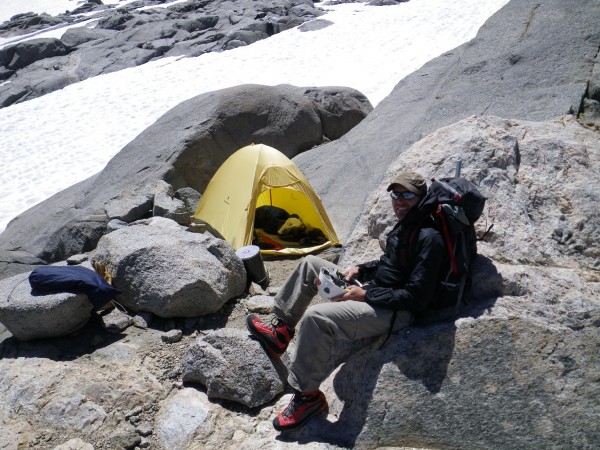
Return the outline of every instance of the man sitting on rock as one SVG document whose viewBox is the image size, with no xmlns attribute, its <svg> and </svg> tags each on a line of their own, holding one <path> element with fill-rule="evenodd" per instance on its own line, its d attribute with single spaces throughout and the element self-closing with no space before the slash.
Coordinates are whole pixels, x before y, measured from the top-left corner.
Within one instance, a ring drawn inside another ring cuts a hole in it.
<svg viewBox="0 0 600 450">
<path fill-rule="evenodd" d="M 276 430 L 287 431 L 299 428 L 311 417 L 328 410 L 328 404 L 319 387 L 329 373 L 334 340 L 350 341 L 387 334 L 408 326 L 413 322 L 413 314 L 425 310 L 432 301 L 445 255 L 443 238 L 428 219 L 421 218 L 416 207 L 427 192 L 426 182 L 422 176 L 413 172 L 400 172 L 387 188 L 391 195 L 393 212 L 399 221 L 387 237 L 386 251 L 380 259 L 355 266 L 343 271 L 346 281 L 355 279 L 364 283 L 362 287 L 353 284 L 345 294 L 329 302 L 308 306 L 318 291 L 316 283 L 322 267 L 340 270 L 335 264 L 314 256 L 308 256 L 296 267 L 275 298 L 274 312 L 276 316 L 272 324 L 266 324 L 256 315 L 247 316 L 247 325 L 251 334 L 258 339 L 273 358 L 280 358 L 295 333 L 295 327 L 299 324 L 295 353 L 291 357 L 288 381 L 295 391 L 291 403 L 272 421 Z"/>
</svg>

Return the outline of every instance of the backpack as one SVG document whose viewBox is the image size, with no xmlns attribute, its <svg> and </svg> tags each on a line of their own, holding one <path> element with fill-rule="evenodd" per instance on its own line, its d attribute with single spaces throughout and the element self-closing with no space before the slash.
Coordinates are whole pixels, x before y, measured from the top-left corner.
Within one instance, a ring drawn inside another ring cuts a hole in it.
<svg viewBox="0 0 600 450">
<path fill-rule="evenodd" d="M 435 302 L 431 307 L 434 309 L 454 308 L 454 314 L 458 314 L 466 302 L 471 285 L 471 269 L 472 263 L 477 254 L 477 237 L 474 225 L 481 215 L 484 208 L 486 199 L 473 183 L 461 177 L 433 179 L 426 195 L 418 207 L 423 214 L 433 219 L 433 227 L 440 231 L 447 251 L 442 276 L 438 283 Z"/>
<path fill-rule="evenodd" d="M 262 229 L 268 233 L 276 235 L 279 229 L 291 215 L 284 209 L 278 207 L 267 205 L 258 207 L 255 211 L 254 228 L 258 228 Z"/>
</svg>

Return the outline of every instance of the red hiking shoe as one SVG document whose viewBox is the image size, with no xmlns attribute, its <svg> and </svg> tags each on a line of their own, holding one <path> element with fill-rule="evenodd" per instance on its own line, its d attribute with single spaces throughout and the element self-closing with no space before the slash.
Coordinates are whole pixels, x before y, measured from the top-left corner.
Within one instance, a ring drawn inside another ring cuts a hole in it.
<svg viewBox="0 0 600 450">
<path fill-rule="evenodd" d="M 274 319 L 271 324 L 265 324 L 256 314 L 251 314 L 246 318 L 247 327 L 251 334 L 259 340 L 272 358 L 279 359 L 286 349 L 294 334 L 294 330 L 288 326 L 280 319 Z"/>
<path fill-rule="evenodd" d="M 277 416 L 273 421 L 273 425 L 276 430 L 282 432 L 295 430 L 301 427 L 312 417 L 328 410 L 328 405 L 324 395 L 321 391 L 317 391 L 305 393 L 297 392 L 297 390 L 292 399 L 284 411 Z"/>
</svg>

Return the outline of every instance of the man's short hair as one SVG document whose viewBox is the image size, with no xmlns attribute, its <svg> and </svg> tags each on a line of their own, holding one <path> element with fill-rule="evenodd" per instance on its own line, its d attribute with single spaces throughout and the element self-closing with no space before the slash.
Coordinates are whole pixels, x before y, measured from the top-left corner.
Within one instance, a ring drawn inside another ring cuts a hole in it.
<svg viewBox="0 0 600 450">
<path fill-rule="evenodd" d="M 394 184 L 398 184 L 403 186 L 412 192 L 422 197 L 426 195 L 427 191 L 427 185 L 424 177 L 419 174 L 415 172 L 409 171 L 402 171 L 397 174 L 392 180 L 386 191 L 391 191 Z"/>
</svg>

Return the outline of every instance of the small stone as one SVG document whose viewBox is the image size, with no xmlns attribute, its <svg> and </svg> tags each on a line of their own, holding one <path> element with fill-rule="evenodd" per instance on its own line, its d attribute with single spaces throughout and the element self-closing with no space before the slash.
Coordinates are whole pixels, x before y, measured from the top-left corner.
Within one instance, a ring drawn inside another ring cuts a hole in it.
<svg viewBox="0 0 600 450">
<path fill-rule="evenodd" d="M 189 215 L 193 215 L 197 208 L 199 202 L 202 196 L 199 192 L 194 189 L 189 187 L 178 189 L 175 193 L 175 197 L 183 202 L 189 214 Z"/>
<path fill-rule="evenodd" d="M 132 449 L 141 442 L 141 438 L 135 431 L 134 427 L 126 423 L 121 423 L 116 427 L 110 435 L 109 438 L 112 444 L 112 448 L 117 448 L 122 447 L 128 449 Z"/>
<path fill-rule="evenodd" d="M 114 308 L 110 313 L 100 317 L 105 329 L 109 332 L 114 334 L 119 333 L 131 325 L 132 321 L 131 317 L 124 313 L 120 310 L 118 308 Z"/>
<path fill-rule="evenodd" d="M 146 312 L 140 312 L 133 317 L 133 325 L 137 327 L 143 329 L 147 329 L 150 324 L 152 320 L 152 313 Z"/>
<path fill-rule="evenodd" d="M 280 288 L 281 287 L 275 286 L 269 286 L 267 289 L 267 293 L 271 296 L 275 296 L 279 292 Z"/>
<path fill-rule="evenodd" d="M 74 438 L 60 445 L 56 446 L 53 450 L 94 450 L 94 446 L 78 438 Z"/>
<path fill-rule="evenodd" d="M 125 417 L 128 418 L 135 416 L 137 416 L 143 412 L 143 410 L 141 406 L 136 406 L 136 407 L 127 413 L 126 413 Z"/>
<path fill-rule="evenodd" d="M 249 290 L 250 295 L 256 296 L 257 295 L 266 295 L 267 293 L 268 292 L 259 285 L 255 283 L 251 283 Z"/>
<path fill-rule="evenodd" d="M 109 232 L 117 230 L 122 228 L 126 228 L 128 225 L 128 223 L 118 219 L 113 219 L 108 222 L 107 227 L 107 232 Z"/>
<path fill-rule="evenodd" d="M 177 367 L 167 372 L 166 376 L 170 379 L 175 379 L 179 377 L 181 373 L 181 371 L 179 367 Z"/>
<path fill-rule="evenodd" d="M 243 431 L 238 429 L 238 430 L 235 431 L 232 437 L 232 440 L 237 442 L 241 441 L 247 437 L 246 435 Z"/>
<path fill-rule="evenodd" d="M 134 416 L 129 418 L 129 422 L 134 425 L 138 424 L 141 420 L 142 419 L 138 416 Z"/>
<path fill-rule="evenodd" d="M 67 265 L 78 265 L 83 263 L 84 262 L 88 261 L 90 255 L 86 254 L 78 254 L 76 255 L 70 256 L 70 257 L 66 259 Z"/>
<path fill-rule="evenodd" d="M 153 430 L 152 426 L 148 423 L 146 422 L 142 422 L 136 427 L 136 431 L 140 436 L 145 437 L 152 435 L 153 431 Z"/>
<path fill-rule="evenodd" d="M 251 312 L 262 314 L 268 314 L 272 312 L 274 304 L 274 301 L 272 297 L 263 295 L 257 295 L 250 298 L 246 303 L 247 309 Z"/>
<path fill-rule="evenodd" d="M 183 334 L 181 330 L 176 329 L 168 331 L 161 336 L 161 340 L 166 343 L 174 343 L 179 342 L 182 338 Z"/>
</svg>

